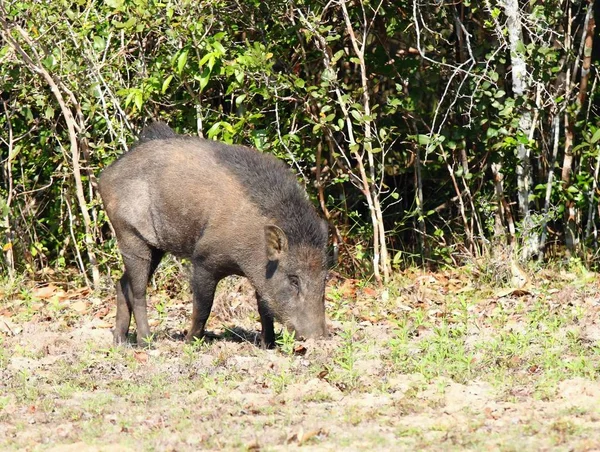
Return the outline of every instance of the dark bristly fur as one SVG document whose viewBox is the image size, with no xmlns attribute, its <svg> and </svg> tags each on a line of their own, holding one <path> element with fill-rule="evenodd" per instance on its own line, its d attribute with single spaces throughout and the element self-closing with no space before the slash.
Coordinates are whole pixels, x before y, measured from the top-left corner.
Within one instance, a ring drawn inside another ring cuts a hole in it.
<svg viewBox="0 0 600 452">
<path fill-rule="evenodd" d="M 146 307 L 146 286 L 165 252 L 189 258 L 193 266 L 192 284 L 194 299 L 191 327 L 187 335 L 188 340 L 201 337 L 212 306 L 216 284 L 225 276 L 236 274 L 248 277 L 256 289 L 264 346 L 274 346 L 273 318 L 297 332 L 297 337 L 317 337 L 326 335 L 324 304 L 327 229 L 288 167 L 274 157 L 243 146 L 232 146 L 209 140 L 176 135 L 165 123 L 155 122 L 143 129 L 138 143 L 102 172 L 99 182 L 100 194 L 116 234 L 126 270 L 117 287 L 117 316 L 114 334 L 116 344 L 125 342 L 132 314 L 136 320 L 138 343 L 150 336 Z"/>
<path fill-rule="evenodd" d="M 322 223 L 297 181 L 285 164 L 269 154 L 262 154 L 255 150 L 240 146 L 228 146 L 221 143 L 216 143 L 215 153 L 219 161 L 229 169 L 238 179 L 248 195 L 259 208 L 264 215 L 272 217 L 276 224 L 284 230 L 291 245 L 305 243 L 319 248 L 326 247 L 327 236 L 323 231 Z"/>
<path fill-rule="evenodd" d="M 160 121 L 156 121 L 144 127 L 141 132 L 138 139 L 138 145 L 142 143 L 148 142 L 153 140 L 174 138 L 177 136 L 172 129 L 165 123 Z"/>
</svg>

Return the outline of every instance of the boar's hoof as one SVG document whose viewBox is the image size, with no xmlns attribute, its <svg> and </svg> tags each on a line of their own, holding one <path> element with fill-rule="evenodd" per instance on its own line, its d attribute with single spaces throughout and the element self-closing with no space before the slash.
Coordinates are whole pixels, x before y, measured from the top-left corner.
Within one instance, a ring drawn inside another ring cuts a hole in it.
<svg viewBox="0 0 600 452">
<path fill-rule="evenodd" d="M 275 341 L 273 340 L 266 340 L 263 338 L 261 338 L 261 348 L 266 350 L 275 348 Z"/>
<path fill-rule="evenodd" d="M 120 345 L 127 344 L 127 335 L 116 332 L 114 332 L 113 335 L 113 339 L 114 345 L 118 346 Z"/>
<path fill-rule="evenodd" d="M 145 335 L 141 334 L 137 334 L 136 339 L 137 337 L 137 345 L 138 347 L 149 348 L 153 342 L 154 336 L 153 334 L 149 334 Z"/>
<path fill-rule="evenodd" d="M 188 343 L 193 343 L 198 340 L 200 340 L 204 338 L 204 333 L 202 332 L 195 332 L 191 331 L 186 334 L 185 338 L 185 342 Z"/>
</svg>

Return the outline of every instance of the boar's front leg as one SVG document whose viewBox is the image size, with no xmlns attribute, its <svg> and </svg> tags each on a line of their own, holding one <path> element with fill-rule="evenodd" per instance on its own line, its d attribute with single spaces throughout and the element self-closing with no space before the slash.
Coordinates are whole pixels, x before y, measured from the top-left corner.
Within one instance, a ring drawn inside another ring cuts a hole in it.
<svg viewBox="0 0 600 452">
<path fill-rule="evenodd" d="M 205 326 L 212 308 L 217 281 L 211 273 L 196 263 L 193 270 L 192 282 L 193 298 L 192 323 L 189 331 L 186 336 L 186 342 L 192 342 L 196 338 L 200 339 L 204 336 Z"/>
<path fill-rule="evenodd" d="M 271 313 L 267 305 L 257 292 L 256 294 L 258 305 L 258 309 L 261 321 L 262 332 L 261 337 L 261 344 L 263 348 L 274 348 L 275 344 L 274 323 L 273 315 Z"/>
</svg>

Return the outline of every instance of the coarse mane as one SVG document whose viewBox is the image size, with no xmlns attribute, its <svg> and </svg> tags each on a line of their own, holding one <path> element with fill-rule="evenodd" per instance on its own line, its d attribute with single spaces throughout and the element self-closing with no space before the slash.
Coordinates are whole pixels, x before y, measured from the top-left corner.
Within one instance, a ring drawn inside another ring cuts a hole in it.
<svg viewBox="0 0 600 452">
<path fill-rule="evenodd" d="M 231 146 L 215 142 L 215 155 L 218 161 L 229 169 L 246 189 L 246 193 L 259 208 L 262 214 L 273 219 L 277 225 L 285 231 L 291 244 L 309 244 L 318 248 L 325 248 L 327 240 L 327 234 L 323 226 L 323 222 L 316 213 L 306 194 L 299 185 L 289 168 L 281 161 L 269 154 L 263 154 L 255 150 L 241 146 Z"/>
</svg>

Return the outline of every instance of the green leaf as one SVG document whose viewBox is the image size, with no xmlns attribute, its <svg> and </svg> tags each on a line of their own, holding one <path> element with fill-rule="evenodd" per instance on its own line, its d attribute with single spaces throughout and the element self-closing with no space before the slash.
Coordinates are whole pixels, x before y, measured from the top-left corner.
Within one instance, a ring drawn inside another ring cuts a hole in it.
<svg viewBox="0 0 600 452">
<path fill-rule="evenodd" d="M 213 54 L 210 52 L 206 54 L 200 59 L 199 63 L 199 66 L 203 66 L 209 59 Z"/>
<path fill-rule="evenodd" d="M 244 72 L 240 70 L 235 72 L 235 76 L 236 80 L 239 84 L 242 84 L 244 80 Z M 213 70 L 212 69 L 209 63 L 209 69 Z"/>
<path fill-rule="evenodd" d="M 131 17 L 130 19 L 125 22 L 122 22 L 114 20 L 112 22 L 114 26 L 118 29 L 129 29 L 133 27 L 136 24 L 137 20 L 135 17 Z"/>
<path fill-rule="evenodd" d="M 246 99 L 247 95 L 248 94 L 242 94 L 238 96 L 237 96 L 235 100 L 235 104 L 238 106 Z"/>
<path fill-rule="evenodd" d="M 94 36 L 93 39 L 93 48 L 98 51 L 103 51 L 105 47 L 105 39 L 99 36 Z"/>
<path fill-rule="evenodd" d="M 221 55 L 225 55 L 226 51 L 222 44 L 220 42 L 216 41 L 212 43 L 213 48 Z"/>
<path fill-rule="evenodd" d="M 173 78 L 173 75 L 169 75 L 163 82 L 161 90 L 161 93 L 164 94 L 167 90 Z"/>
<path fill-rule="evenodd" d="M 419 134 L 418 136 L 417 134 L 417 143 L 421 145 L 426 145 L 430 143 L 430 137 L 427 135 L 423 134 Z"/>
<path fill-rule="evenodd" d="M 207 67 L 205 67 L 198 79 L 200 83 L 200 91 L 203 91 L 206 86 L 207 86 L 210 79 L 210 69 Z"/>
<path fill-rule="evenodd" d="M 135 94 L 134 99 L 134 103 L 138 110 L 142 111 L 143 101 L 143 94 L 141 90 L 138 90 Z"/>
<path fill-rule="evenodd" d="M 331 61 L 332 64 L 335 64 L 344 54 L 344 50 L 338 50 L 334 55 Z"/>
<path fill-rule="evenodd" d="M 351 110 L 350 112 L 353 117 L 358 121 L 360 122 L 362 119 L 362 115 L 356 110 Z"/>
<path fill-rule="evenodd" d="M 20 152 L 22 148 L 22 146 L 18 144 L 15 144 L 11 152 L 8 157 L 8 161 L 12 161 L 13 160 L 17 157 Z"/>
<path fill-rule="evenodd" d="M 304 88 L 305 84 L 305 81 L 302 79 L 299 78 L 294 81 L 294 86 L 301 89 Z"/>
<path fill-rule="evenodd" d="M 498 130 L 492 127 L 489 127 L 486 132 L 487 139 L 488 138 L 492 138 L 498 136 Z"/>
<path fill-rule="evenodd" d="M 124 3 L 124 0 L 105 0 L 105 4 L 110 7 L 113 8 L 117 9 L 122 7 Z"/>
<path fill-rule="evenodd" d="M 46 119 L 50 119 L 54 117 L 55 112 L 54 109 L 51 105 L 48 105 L 45 111 L 45 117 Z"/>
<path fill-rule="evenodd" d="M 218 132 L 220 127 L 221 127 L 221 123 L 220 122 L 216 122 L 208 129 L 207 134 L 208 138 L 211 139 L 215 136 L 216 136 Z"/>
<path fill-rule="evenodd" d="M 213 52 L 209 57 L 207 67 L 212 71 L 215 65 L 217 60 L 216 61 L 215 55 Z"/>
<path fill-rule="evenodd" d="M 177 60 L 177 70 L 178 74 L 181 74 L 187 62 L 188 57 L 189 49 L 184 49 L 180 54 Z"/>
<path fill-rule="evenodd" d="M 594 134 L 591 139 L 590 142 L 591 144 L 595 144 L 599 139 L 600 141 L 600 129 L 598 129 Z"/>
</svg>

